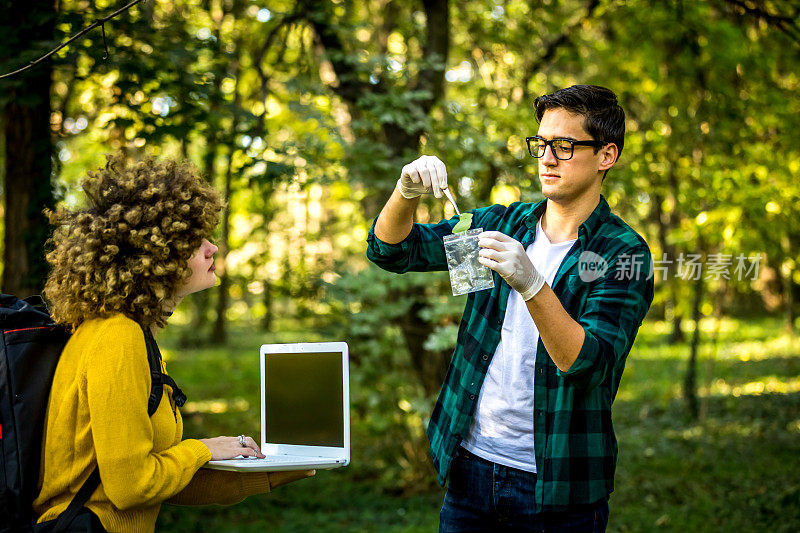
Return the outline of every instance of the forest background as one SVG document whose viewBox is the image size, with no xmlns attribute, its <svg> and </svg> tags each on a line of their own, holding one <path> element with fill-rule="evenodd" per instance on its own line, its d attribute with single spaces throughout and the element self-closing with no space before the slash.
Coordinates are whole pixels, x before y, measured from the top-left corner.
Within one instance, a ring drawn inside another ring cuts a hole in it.
<svg viewBox="0 0 800 533">
<path fill-rule="evenodd" d="M 800 246 L 800 6 L 791 0 L 462 0 L 264 1 L 244 0 L 150 0 L 138 2 L 27 71 L 0 79 L 0 174 L 3 292 L 24 295 L 40 292 L 46 272 L 42 252 L 49 229 L 41 211 L 59 202 L 81 206 L 80 178 L 112 152 L 190 159 L 225 196 L 228 203 L 217 235 L 219 286 L 184 301 L 164 339 L 171 370 L 189 393 L 187 435 L 238 434 L 243 426 L 258 432 L 256 351 L 261 342 L 346 339 L 351 349 L 354 464 L 227 510 L 164 510 L 159 529 L 190 532 L 200 524 L 247 531 L 269 521 L 276 530 L 434 530 L 440 499 L 423 432 L 453 348 L 464 297 L 452 297 L 447 273 L 390 275 L 366 262 L 366 231 L 391 192 L 402 166 L 425 152 L 442 158 L 461 209 L 541 199 L 534 161 L 523 142 L 538 129 L 530 108 L 534 97 L 577 83 L 603 84 L 617 92 L 628 117 L 623 156 L 604 183 L 602 191 L 615 211 L 646 238 L 654 255 L 656 298 L 631 354 L 614 411 L 621 452 L 610 530 L 626 531 L 727 529 L 793 531 L 800 529 L 800 347 L 797 337 Z M 0 6 L 0 75 L 16 70 L 129 2 L 71 0 L 29 1 Z M 431 197 L 421 204 L 416 220 L 426 222 L 453 216 L 452 207 Z"/>
</svg>

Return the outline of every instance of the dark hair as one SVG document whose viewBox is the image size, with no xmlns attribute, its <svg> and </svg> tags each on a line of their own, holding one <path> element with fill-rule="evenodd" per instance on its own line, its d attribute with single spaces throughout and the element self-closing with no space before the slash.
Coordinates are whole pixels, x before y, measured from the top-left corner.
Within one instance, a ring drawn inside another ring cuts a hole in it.
<svg viewBox="0 0 800 533">
<path fill-rule="evenodd" d="M 618 156 L 622 153 L 624 143 L 625 123 L 625 114 L 623 109 L 618 103 L 616 94 L 609 89 L 603 87 L 591 85 L 573 85 L 550 94 L 541 96 L 535 99 L 534 104 L 536 120 L 540 122 L 546 110 L 556 108 L 562 108 L 570 112 L 584 117 L 584 128 L 594 139 L 609 143 L 614 143 L 618 149 Z M 594 148 L 596 153 L 600 148 Z"/>
</svg>

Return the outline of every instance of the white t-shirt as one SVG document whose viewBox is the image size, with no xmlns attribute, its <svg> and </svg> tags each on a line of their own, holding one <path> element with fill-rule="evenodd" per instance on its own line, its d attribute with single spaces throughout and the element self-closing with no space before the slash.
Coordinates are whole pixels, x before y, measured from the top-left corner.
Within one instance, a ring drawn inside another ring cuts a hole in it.
<svg viewBox="0 0 800 533">
<path fill-rule="evenodd" d="M 539 339 L 539 332 L 520 294 L 512 289 L 510 293 L 499 344 L 492 359 L 478 399 L 478 403 L 472 425 L 461 445 L 473 454 L 496 463 L 531 472 L 537 472 L 534 450 L 533 417 L 535 356 Z M 535 240 L 525 251 L 538 271 L 544 276 L 548 286 L 552 286 L 557 271 L 576 239 L 552 245 L 541 227 L 541 218 L 536 228 Z"/>
</svg>

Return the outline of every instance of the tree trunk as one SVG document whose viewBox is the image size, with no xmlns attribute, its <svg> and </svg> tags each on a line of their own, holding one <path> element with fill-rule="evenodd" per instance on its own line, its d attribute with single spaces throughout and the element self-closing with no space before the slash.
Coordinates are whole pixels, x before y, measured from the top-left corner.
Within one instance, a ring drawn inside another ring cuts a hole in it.
<svg viewBox="0 0 800 533">
<path fill-rule="evenodd" d="M 782 267 L 778 271 L 778 275 L 782 282 L 783 299 L 785 306 L 784 310 L 785 322 L 785 330 L 791 335 L 794 331 L 794 325 L 796 317 L 795 310 L 795 302 L 793 286 L 793 268 L 790 267 L 784 275 Z M 781 246 L 785 256 L 792 257 L 792 249 L 791 240 L 788 234 L 784 234 L 781 239 Z"/>
<path fill-rule="evenodd" d="M 273 299 L 272 290 L 272 284 L 268 278 L 263 281 L 263 303 L 265 307 L 265 313 L 261 323 L 262 330 L 267 332 L 271 330 L 273 320 L 272 305 Z"/>
<path fill-rule="evenodd" d="M 659 192 L 654 192 L 652 202 L 654 213 L 654 217 L 658 230 L 657 234 L 660 246 L 665 255 L 664 260 L 676 262 L 678 253 L 676 246 L 669 242 L 668 234 L 677 223 L 676 219 L 678 192 L 678 184 L 674 169 L 670 166 L 668 177 L 669 194 L 676 204 L 669 214 L 662 212 L 663 199 Z M 670 310 L 672 317 L 672 329 L 668 339 L 668 344 L 676 344 L 686 341 L 682 329 L 682 318 L 679 303 L 679 289 L 676 277 L 667 275 L 666 281 L 669 291 L 669 297 L 666 303 L 666 310 Z"/>
<path fill-rule="evenodd" d="M 710 340 L 710 350 L 706 358 L 704 386 L 707 392 L 700 403 L 699 408 L 698 417 L 700 421 L 705 420 L 708 413 L 710 395 L 708 395 L 715 372 L 715 364 L 719 348 L 719 338 L 725 300 L 725 295 L 729 287 L 727 281 L 721 280 L 722 285 L 715 294 L 714 317 L 714 328 Z"/>
<path fill-rule="evenodd" d="M 682 329 L 682 324 L 683 320 L 673 302 L 673 308 L 672 329 L 667 342 L 674 345 L 680 343 L 685 342 L 685 336 Z"/>
<path fill-rule="evenodd" d="M 778 273 L 782 281 L 785 306 L 784 308 L 785 326 L 786 332 L 792 334 L 794 331 L 794 325 L 796 318 L 794 306 L 793 275 L 791 268 L 785 276 L 782 272 Z"/>
<path fill-rule="evenodd" d="M 684 383 L 683 390 L 689 412 L 693 419 L 697 419 L 699 414 L 699 408 L 697 396 L 696 371 L 700 339 L 700 328 L 701 310 L 700 310 L 704 289 L 704 280 L 700 274 L 694 284 L 694 295 L 692 307 L 692 316 L 695 327 L 692 336 L 690 347 L 690 351 Z"/>
<path fill-rule="evenodd" d="M 183 305 L 188 305 L 190 316 L 191 327 L 183 330 L 179 342 L 182 347 L 196 346 L 202 344 L 207 324 L 207 310 L 210 302 L 209 291 L 202 291 L 191 296 Z M 218 147 L 218 138 L 215 132 L 209 136 L 207 141 L 208 145 L 203 160 L 203 175 L 208 182 L 213 185 L 215 181 L 215 163 Z"/>
<path fill-rule="evenodd" d="M 230 280 L 227 265 L 227 256 L 229 249 L 230 225 L 230 202 L 232 181 L 233 151 L 233 143 L 231 143 L 231 151 L 228 155 L 228 163 L 225 178 L 225 187 L 224 194 L 225 204 L 222 214 L 222 232 L 219 245 L 219 261 L 221 265 L 220 280 L 217 290 L 216 318 L 212 334 L 212 342 L 217 343 L 225 343 L 227 336 L 226 311 L 228 307 L 229 296 L 228 291 Z M 236 119 L 232 129 L 235 133 Z"/>
<path fill-rule="evenodd" d="M 430 396 L 434 395 L 438 392 L 445 377 L 449 361 L 449 354 L 440 352 L 433 352 L 425 349 L 424 343 L 431 331 L 429 323 L 422 318 L 421 313 L 425 309 L 426 305 L 418 301 L 411 305 L 410 309 L 399 321 L 400 328 L 411 358 L 412 365 L 426 393 Z M 402 295 L 408 297 L 410 293 L 406 292 Z M 417 291 L 422 292 L 418 287 L 415 295 Z"/>
<path fill-rule="evenodd" d="M 42 211 L 55 205 L 51 184 L 50 91 L 52 68 L 50 62 L 43 62 L 25 72 L 0 82 L 0 99 L 3 103 L 5 146 L 5 215 L 4 266 L 1 291 L 23 297 L 41 292 L 48 271 L 43 248 L 50 232 L 49 224 Z M 12 58 L 32 59 L 29 43 L 46 43 L 35 54 L 44 53 L 54 38 L 55 9 L 53 2 L 36 1 L 32 3 L 11 2 L 0 12 L 5 22 L 0 24 L 0 33 L 8 47 L 0 63 L 15 64 Z"/>
</svg>

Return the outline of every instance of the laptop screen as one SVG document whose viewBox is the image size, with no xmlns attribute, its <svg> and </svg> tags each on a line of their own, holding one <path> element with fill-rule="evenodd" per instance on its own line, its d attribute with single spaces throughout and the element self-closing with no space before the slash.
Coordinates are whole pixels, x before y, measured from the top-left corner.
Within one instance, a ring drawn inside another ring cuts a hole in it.
<svg viewBox="0 0 800 533">
<path fill-rule="evenodd" d="M 342 353 L 337 352 L 307 352 L 303 353 L 269 353 L 265 355 L 265 425 L 267 442 L 296 445 L 340 447 L 344 446 Z"/>
</svg>

